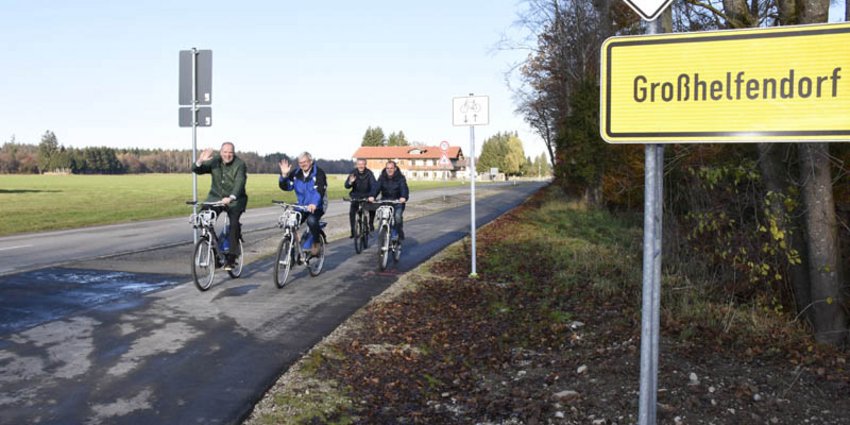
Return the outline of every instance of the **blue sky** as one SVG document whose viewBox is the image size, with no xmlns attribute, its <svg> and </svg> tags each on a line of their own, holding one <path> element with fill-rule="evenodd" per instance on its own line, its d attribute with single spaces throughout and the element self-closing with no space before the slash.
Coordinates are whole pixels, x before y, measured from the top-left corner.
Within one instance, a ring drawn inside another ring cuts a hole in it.
<svg viewBox="0 0 850 425">
<path fill-rule="evenodd" d="M 213 50 L 213 127 L 198 129 L 199 148 L 233 140 L 239 151 L 296 153 L 305 150 L 327 159 L 348 158 L 354 152 L 368 126 L 381 126 L 386 133 L 402 130 L 408 139 L 434 145 L 445 139 L 468 150 L 469 129 L 452 126 L 452 98 L 470 93 L 490 96 L 490 125 L 475 128 L 477 151 L 484 139 L 499 131 L 519 131 L 528 156 L 543 153 L 543 143 L 514 112 L 513 100 L 505 82 L 505 72 L 529 53 L 495 48 L 503 33 L 519 39 L 514 23 L 524 4 L 517 0 L 311 2 L 279 1 L 94 1 L 0 0 L 0 44 L 3 58 L 0 73 L 0 144 L 14 136 L 19 143 L 37 143 L 45 130 L 54 131 L 63 145 L 162 148 L 191 148 L 191 129 L 177 127 L 178 52 L 194 47 Z"/>
</svg>

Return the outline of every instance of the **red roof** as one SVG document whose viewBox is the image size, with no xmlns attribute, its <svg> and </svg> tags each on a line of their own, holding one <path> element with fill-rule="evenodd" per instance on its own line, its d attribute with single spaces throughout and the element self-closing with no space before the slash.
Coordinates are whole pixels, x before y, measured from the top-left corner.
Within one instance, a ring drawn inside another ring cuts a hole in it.
<svg viewBox="0 0 850 425">
<path fill-rule="evenodd" d="M 407 146 L 362 146 L 353 154 L 352 158 L 365 159 L 390 159 L 394 158 L 401 159 L 441 159 L 441 150 L 439 146 L 427 146 L 423 147 Z M 449 159 L 456 159 L 463 154 L 459 146 L 450 146 L 447 152 Z"/>
</svg>

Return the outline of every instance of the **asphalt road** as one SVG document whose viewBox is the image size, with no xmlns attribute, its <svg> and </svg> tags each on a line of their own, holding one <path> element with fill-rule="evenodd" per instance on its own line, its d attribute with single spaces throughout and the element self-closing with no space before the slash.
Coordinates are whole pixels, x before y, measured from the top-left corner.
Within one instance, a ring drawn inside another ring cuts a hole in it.
<svg viewBox="0 0 850 425">
<path fill-rule="evenodd" d="M 188 206 L 186 216 L 172 219 L 145 221 L 50 232 L 17 235 L 0 238 L 0 276 L 4 275 L 77 261 L 95 259 L 110 256 L 184 244 L 192 241 L 192 231 L 188 220 L 191 210 Z M 268 229 L 275 227 L 280 211 L 278 207 L 271 206 L 267 208 L 249 209 L 242 217 L 243 233 Z M 451 196 L 469 192 L 465 186 L 418 191 L 413 194 L 416 202 L 444 196 Z M 328 216 L 338 216 L 347 214 L 348 204 L 340 200 L 330 200 Z"/>
<path fill-rule="evenodd" d="M 263 257 L 247 265 L 238 281 L 219 276 L 213 287 L 203 294 L 179 275 L 165 273 L 153 274 L 77 267 L 88 263 L 37 270 L 0 277 L 0 311 L 21 317 L 39 310 L 40 304 L 52 305 L 54 318 L 34 325 L 19 321 L 14 328 L 0 331 L 0 423 L 103 424 L 224 424 L 239 423 L 263 394 L 296 359 L 397 278 L 468 233 L 470 207 L 439 204 L 432 214 L 405 221 L 406 240 L 401 261 L 379 274 L 374 246 L 357 256 L 348 238 L 331 242 L 323 274 L 312 279 L 304 269 L 296 269 L 294 279 L 282 290 L 272 283 L 272 258 Z M 544 184 L 535 183 L 489 188 L 490 196 L 476 201 L 477 223 L 483 225 L 521 202 Z M 175 258 L 188 259 L 189 247 L 147 250 L 144 264 L 167 264 Z M 259 241 L 253 252 L 272 253 Z M 119 265 L 139 262 L 114 260 Z M 51 293 L 61 294 L 58 299 L 50 299 Z M 117 273 L 109 280 L 102 276 Z"/>
</svg>

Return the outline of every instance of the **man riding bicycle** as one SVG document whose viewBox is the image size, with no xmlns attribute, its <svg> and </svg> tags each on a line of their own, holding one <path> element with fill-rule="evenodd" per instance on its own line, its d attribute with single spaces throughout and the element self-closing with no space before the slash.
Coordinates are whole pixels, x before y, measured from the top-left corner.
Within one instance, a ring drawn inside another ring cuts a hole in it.
<svg viewBox="0 0 850 425">
<path fill-rule="evenodd" d="M 239 245 L 239 239 L 241 235 L 241 224 L 239 220 L 246 208 L 248 199 L 245 187 L 247 178 L 246 165 L 242 160 L 235 155 L 235 145 L 230 142 L 223 142 L 218 155 L 214 157 L 212 148 L 206 148 L 199 156 L 191 170 L 196 174 L 211 174 L 211 185 L 206 202 L 220 202 L 225 205 L 229 219 L 230 228 L 226 239 L 233 252 Z M 237 254 L 227 252 L 225 270 L 232 270 Z"/>
<path fill-rule="evenodd" d="M 356 162 L 356 168 L 350 173 L 344 184 L 345 189 L 351 189 L 349 195 L 352 200 L 364 200 L 370 196 L 377 183 L 373 173 L 367 168 L 365 159 L 358 159 Z M 351 202 L 349 214 L 350 220 L 351 238 L 355 238 L 355 218 L 358 208 L 357 202 Z M 369 211 L 370 225 L 370 229 L 374 231 L 374 226 L 375 210 Z"/>
<path fill-rule="evenodd" d="M 319 240 L 321 228 L 319 220 L 326 210 L 327 206 L 327 200 L 326 196 L 327 182 L 326 175 L 322 169 L 314 165 L 313 157 L 307 152 L 303 152 L 297 158 L 299 169 L 292 169 L 290 162 L 286 159 L 282 159 L 279 164 L 281 174 L 279 178 L 279 187 L 285 191 L 295 191 L 298 204 L 306 206 L 307 210 L 302 215 L 302 223 L 306 220 L 313 241 Z M 318 255 L 318 246 L 314 245 L 309 248 L 312 255 Z"/>
<path fill-rule="evenodd" d="M 403 222 L 403 214 L 405 207 L 405 203 L 409 197 L 409 189 L 405 178 L 397 167 L 395 161 L 389 160 L 386 164 L 378 180 L 375 188 L 370 195 L 368 200 L 374 203 L 376 195 L 380 194 L 382 200 L 398 200 L 400 204 L 395 205 L 394 212 L 395 223 L 399 242 L 404 241 Z"/>
</svg>

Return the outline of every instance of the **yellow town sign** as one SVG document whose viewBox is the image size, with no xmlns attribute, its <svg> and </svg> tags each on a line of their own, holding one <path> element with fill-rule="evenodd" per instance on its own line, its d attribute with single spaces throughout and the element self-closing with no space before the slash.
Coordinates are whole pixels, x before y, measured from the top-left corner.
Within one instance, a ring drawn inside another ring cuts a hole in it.
<svg viewBox="0 0 850 425">
<path fill-rule="evenodd" d="M 759 29 L 609 38 L 603 43 L 601 52 L 600 133 L 608 143 L 653 143 L 850 141 L 850 24 L 827 24 Z"/>
</svg>

